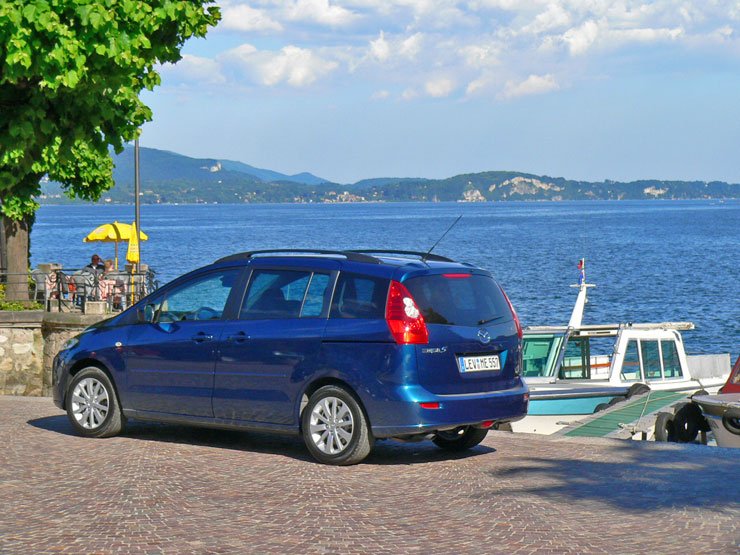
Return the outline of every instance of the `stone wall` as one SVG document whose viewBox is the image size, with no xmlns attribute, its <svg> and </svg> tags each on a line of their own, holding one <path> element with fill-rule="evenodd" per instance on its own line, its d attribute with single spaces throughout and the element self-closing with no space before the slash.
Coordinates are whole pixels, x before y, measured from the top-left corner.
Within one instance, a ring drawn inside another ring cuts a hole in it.
<svg viewBox="0 0 740 555">
<path fill-rule="evenodd" d="M 35 396 L 51 396 L 51 369 L 54 356 L 66 341 L 90 325 L 105 318 L 101 315 L 87 315 L 71 313 L 52 313 L 40 311 L 4 312 L 0 313 L 0 394 Z"/>
</svg>

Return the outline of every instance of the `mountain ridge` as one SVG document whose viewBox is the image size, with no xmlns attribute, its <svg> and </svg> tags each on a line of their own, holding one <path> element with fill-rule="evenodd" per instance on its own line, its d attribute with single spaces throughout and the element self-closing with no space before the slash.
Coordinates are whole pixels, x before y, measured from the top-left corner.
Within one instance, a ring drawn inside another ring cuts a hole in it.
<svg viewBox="0 0 740 555">
<path fill-rule="evenodd" d="M 145 203 L 232 203 L 255 202 L 357 202 L 436 201 L 479 202 L 517 200 L 543 201 L 582 200 L 692 199 L 725 199 L 740 198 L 740 185 L 717 181 L 691 181 L 646 179 L 627 182 L 608 180 L 593 182 L 514 171 L 491 171 L 462 174 L 443 179 L 385 177 L 364 179 L 352 184 L 337 184 L 306 172 L 290 175 L 236 161 L 207 158 L 194 158 L 159 149 L 142 148 L 140 153 L 141 169 L 141 200 Z M 133 147 L 115 156 L 114 187 L 102 195 L 101 201 L 111 203 L 133 203 Z M 42 182 L 40 202 L 50 204 L 77 202 L 66 198 L 58 183 Z"/>
</svg>

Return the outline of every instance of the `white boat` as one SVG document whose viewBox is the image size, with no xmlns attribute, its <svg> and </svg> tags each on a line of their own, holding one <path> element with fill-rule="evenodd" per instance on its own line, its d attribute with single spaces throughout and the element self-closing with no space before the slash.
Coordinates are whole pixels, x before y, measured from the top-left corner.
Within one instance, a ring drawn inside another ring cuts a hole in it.
<svg viewBox="0 0 740 555">
<path fill-rule="evenodd" d="M 583 312 L 588 301 L 586 292 L 595 285 L 585 282 L 585 260 L 580 261 L 581 272 L 576 303 L 567 326 L 535 326 L 524 329 L 523 362 L 523 375 L 530 388 L 530 403 L 527 418 L 511 424 L 513 431 L 546 434 L 554 433 L 616 403 L 638 394 L 657 391 L 695 393 L 715 393 L 724 383 L 730 371 L 730 353 L 719 355 L 686 355 L 681 332 L 694 329 L 694 324 L 689 322 L 633 323 L 590 325 L 583 324 Z"/>
<path fill-rule="evenodd" d="M 740 448 L 740 392 L 718 395 L 696 395 L 691 400 L 700 407 L 718 446 Z"/>
</svg>

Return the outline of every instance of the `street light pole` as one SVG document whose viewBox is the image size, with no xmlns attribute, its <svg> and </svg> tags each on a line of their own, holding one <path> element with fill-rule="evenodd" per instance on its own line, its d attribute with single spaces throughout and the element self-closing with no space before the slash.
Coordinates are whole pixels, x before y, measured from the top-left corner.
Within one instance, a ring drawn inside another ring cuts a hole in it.
<svg viewBox="0 0 740 555">
<path fill-rule="evenodd" d="M 135 221 L 139 252 L 139 261 L 136 265 L 135 271 L 137 271 L 141 260 L 141 235 L 140 212 L 140 174 L 139 151 L 139 139 L 135 138 L 135 146 L 134 155 L 135 177 L 134 189 L 135 201 Z"/>
</svg>

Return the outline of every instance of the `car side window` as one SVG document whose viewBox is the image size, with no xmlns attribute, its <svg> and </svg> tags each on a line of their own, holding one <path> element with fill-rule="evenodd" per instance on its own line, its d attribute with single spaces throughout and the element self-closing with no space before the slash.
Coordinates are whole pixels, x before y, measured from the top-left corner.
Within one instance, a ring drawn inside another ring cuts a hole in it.
<svg viewBox="0 0 740 555">
<path fill-rule="evenodd" d="M 287 270 L 255 270 L 252 275 L 245 299 L 240 314 L 240 319 L 275 319 L 298 318 L 313 274 L 309 271 Z"/>
<path fill-rule="evenodd" d="M 355 318 L 372 319 L 383 319 L 385 312 L 385 306 L 389 284 L 387 279 L 366 276 L 344 272 L 339 276 L 332 303 L 330 317 L 351 319 Z"/>
<path fill-rule="evenodd" d="M 192 320 L 206 320 L 221 319 L 228 299 L 233 287 L 237 281 L 241 270 L 237 269 L 231 269 L 210 273 L 199 277 L 165 294 L 154 306 L 154 321 L 161 323 Z"/>
<path fill-rule="evenodd" d="M 311 279 L 300 315 L 301 318 L 319 317 L 323 313 L 324 307 L 324 302 L 327 288 L 330 282 L 330 275 L 321 273 L 314 273 Z"/>
</svg>

